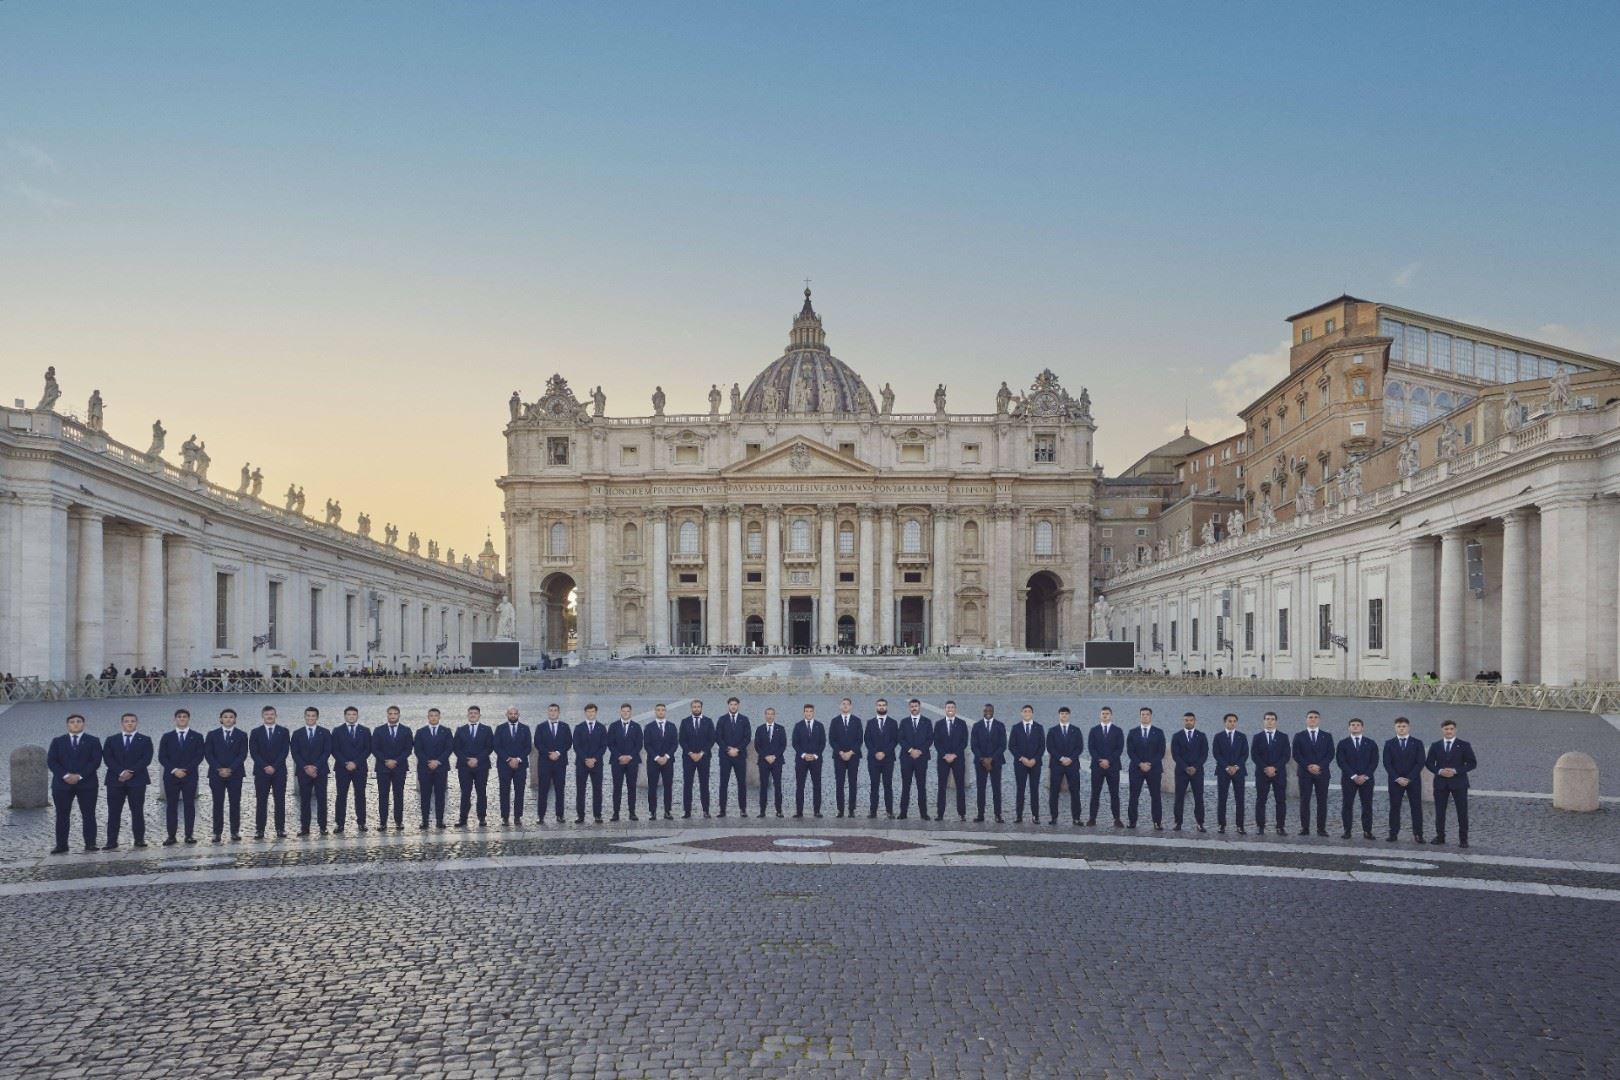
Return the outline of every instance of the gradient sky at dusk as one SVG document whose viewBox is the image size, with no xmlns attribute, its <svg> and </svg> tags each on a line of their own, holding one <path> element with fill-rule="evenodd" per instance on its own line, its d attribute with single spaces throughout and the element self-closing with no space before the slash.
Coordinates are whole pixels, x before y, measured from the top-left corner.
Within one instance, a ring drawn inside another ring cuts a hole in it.
<svg viewBox="0 0 1620 1080">
<path fill-rule="evenodd" d="M 834 351 L 876 386 L 892 381 L 901 411 L 930 409 L 933 384 L 947 382 L 953 411 L 988 411 L 1001 378 L 1021 387 L 1045 366 L 1096 401 L 1098 458 L 1113 472 L 1180 429 L 1185 401 L 1195 433 L 1212 438 L 1237 429 L 1232 414 L 1283 372 L 1283 316 L 1344 291 L 1620 357 L 1620 7 L 1613 5 L 955 5 L 66 4 L 12 0 L 0 13 L 0 393 L 35 401 L 45 365 L 56 364 L 69 409 L 100 387 L 111 434 L 141 447 L 161 415 L 174 450 L 193 431 L 208 442 L 216 480 L 232 484 L 244 459 L 263 468 L 269 493 L 301 482 L 314 508 L 337 496 L 350 523 L 359 510 L 469 552 L 498 521 L 507 395 L 538 397 L 550 372 L 606 389 L 610 415 L 645 414 L 656 382 L 675 412 L 704 410 L 709 383 L 747 382 L 782 349 L 808 275 Z"/>
</svg>

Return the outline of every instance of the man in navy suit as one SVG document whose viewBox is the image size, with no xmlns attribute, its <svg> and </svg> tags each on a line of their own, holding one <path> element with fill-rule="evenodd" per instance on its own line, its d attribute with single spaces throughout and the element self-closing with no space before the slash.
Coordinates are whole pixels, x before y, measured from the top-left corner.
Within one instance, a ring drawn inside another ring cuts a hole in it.
<svg viewBox="0 0 1620 1080">
<path fill-rule="evenodd" d="M 702 812 L 705 818 L 710 817 L 710 762 L 717 735 L 714 721 L 703 713 L 703 702 L 694 698 L 690 704 L 691 714 L 682 722 L 679 732 L 679 745 L 682 752 L 683 794 L 683 818 L 691 818 L 694 778 L 700 787 Z"/>
<path fill-rule="evenodd" d="M 285 802 L 288 758 L 290 750 L 290 733 L 278 724 L 277 709 L 266 705 L 261 711 L 262 724 L 249 736 L 249 748 L 254 774 L 256 839 L 264 840 L 269 807 L 274 804 L 274 824 L 278 840 L 285 838 Z"/>
<path fill-rule="evenodd" d="M 1009 733 L 1009 748 L 1014 757 L 1015 773 L 1015 823 L 1022 823 L 1024 813 L 1026 790 L 1033 824 L 1039 823 L 1039 799 L 1038 788 L 1041 760 L 1045 750 L 1045 736 L 1043 726 L 1033 720 L 1034 712 L 1032 705 L 1025 704 L 1020 711 L 1020 722 L 1013 725 Z"/>
<path fill-rule="evenodd" d="M 336 794 L 335 833 L 344 833 L 349 793 L 352 788 L 357 828 L 359 832 L 366 832 L 366 802 L 367 776 L 371 749 L 369 728 L 360 723 L 358 707 L 350 706 L 343 710 L 344 723 L 331 730 L 333 766 L 337 778 Z"/>
<path fill-rule="evenodd" d="M 1049 775 L 1049 824 L 1057 825 L 1060 789 L 1065 780 L 1068 784 L 1072 824 L 1081 824 L 1081 799 L 1079 789 L 1081 755 L 1084 748 L 1084 738 L 1079 729 L 1071 724 L 1071 710 L 1066 705 L 1058 709 L 1058 721 L 1046 734 Z"/>
<path fill-rule="evenodd" d="M 575 761 L 576 809 L 575 824 L 584 823 L 587 782 L 591 788 L 592 812 L 595 823 L 602 823 L 604 762 L 607 754 L 607 728 L 597 720 L 598 708 L 593 702 L 584 707 L 585 720 L 575 727 L 573 742 Z"/>
<path fill-rule="evenodd" d="M 203 735 L 189 728 L 190 711 L 181 707 L 174 714 L 175 728 L 161 737 L 158 747 L 158 759 L 162 772 L 166 814 L 167 836 L 163 845 L 171 846 L 177 843 L 177 834 L 183 813 L 184 839 L 187 844 L 195 844 L 194 829 L 199 772 L 204 762 L 205 748 Z"/>
<path fill-rule="evenodd" d="M 959 821 L 966 821 L 966 760 L 969 747 L 970 735 L 966 722 L 957 715 L 955 702 L 949 699 L 944 706 L 944 715 L 934 724 L 933 743 L 936 754 L 936 818 L 944 819 L 947 780 L 954 780 Z"/>
<path fill-rule="evenodd" d="M 533 747 L 530 729 L 521 720 L 519 710 L 513 705 L 506 709 L 504 723 L 496 727 L 493 738 L 502 826 L 516 822 L 517 826 L 522 827 L 523 801 L 529 766 L 530 753 Z"/>
<path fill-rule="evenodd" d="M 1457 723 L 1449 719 L 1442 722 L 1442 738 L 1430 745 L 1425 767 L 1434 774 L 1435 812 L 1435 834 L 1430 843 L 1444 845 L 1447 805 L 1455 800 L 1458 831 L 1458 847 L 1468 848 L 1468 807 L 1469 773 L 1478 765 L 1470 743 L 1456 737 Z"/>
<path fill-rule="evenodd" d="M 837 818 L 844 818 L 846 811 L 846 788 L 848 813 L 853 818 L 858 804 L 858 776 L 860 756 L 864 738 L 864 721 L 852 712 L 852 700 L 846 697 L 841 699 L 839 714 L 833 718 L 829 726 L 828 738 L 833 757 Z"/>
<path fill-rule="evenodd" d="M 878 792 L 881 783 L 886 816 L 893 817 L 893 776 L 896 750 L 899 744 L 899 726 L 895 718 L 888 714 L 886 699 L 880 698 L 875 703 L 875 715 L 868 720 L 864 737 L 868 768 L 870 794 L 868 819 L 877 817 Z"/>
<path fill-rule="evenodd" d="M 65 854 L 68 850 L 67 843 L 72 807 L 77 802 L 81 818 L 83 842 L 87 853 L 97 850 L 97 830 L 95 814 L 97 772 L 102 762 L 102 749 L 98 739 L 84 731 L 85 719 L 81 714 L 71 714 L 66 719 L 67 733 L 54 738 L 48 750 L 47 763 L 51 778 L 52 799 L 55 809 L 56 844 L 51 854 Z"/>
<path fill-rule="evenodd" d="M 440 709 L 430 708 L 427 714 L 427 724 L 415 733 L 411 741 L 417 767 L 421 821 L 421 827 L 424 831 L 429 827 L 430 811 L 438 829 L 445 829 L 444 817 L 447 798 L 447 790 L 454 740 L 451 731 L 442 724 Z"/>
<path fill-rule="evenodd" d="M 534 748 L 538 750 L 537 781 L 538 820 L 544 824 L 548 801 L 554 803 L 556 820 L 560 823 L 565 820 L 564 806 L 567 757 L 573 745 L 572 728 L 560 719 L 560 707 L 556 702 L 547 706 L 547 720 L 537 725 L 533 733 Z"/>
<path fill-rule="evenodd" d="M 231 840 L 240 841 L 240 816 L 242 787 L 249 753 L 247 734 L 237 729 L 237 715 L 234 709 L 226 708 L 220 712 L 220 726 L 205 737 L 204 752 L 212 801 L 213 844 L 222 842 L 226 805 L 228 801 Z"/>
<path fill-rule="evenodd" d="M 611 821 L 620 821 L 622 791 L 627 788 L 629 796 L 629 819 L 639 821 L 636 808 L 635 790 L 644 741 L 641 726 L 632 719 L 633 708 L 629 703 L 622 703 L 619 709 L 619 718 L 608 730 L 608 751 L 612 781 L 613 811 Z"/>
<path fill-rule="evenodd" d="M 814 705 L 805 704 L 801 721 L 795 726 L 791 739 L 795 763 L 796 801 L 795 818 L 803 818 L 806 779 L 813 785 L 813 815 L 821 818 L 821 786 L 823 762 L 827 739 L 826 729 L 816 717 Z"/>
<path fill-rule="evenodd" d="M 754 742 L 760 779 L 759 788 L 759 817 L 764 817 L 770 793 L 774 791 L 775 812 L 778 818 L 782 817 L 782 768 L 787 746 L 787 738 L 785 728 L 775 722 L 776 713 L 773 707 L 767 707 L 764 713 L 765 722 L 759 726 L 754 735 Z"/>
<path fill-rule="evenodd" d="M 1331 733 L 1320 729 L 1320 715 L 1315 709 L 1306 713 L 1306 728 L 1294 736 L 1292 751 L 1299 791 L 1300 835 L 1309 835 L 1312 802 L 1314 797 L 1316 807 L 1316 827 L 1318 836 L 1326 837 L 1327 803 L 1331 768 L 1336 752 L 1336 745 Z"/>
<path fill-rule="evenodd" d="M 1410 721 L 1404 717 L 1397 717 L 1394 722 L 1396 735 L 1385 743 L 1383 751 L 1383 765 L 1389 781 L 1389 824 L 1387 841 L 1397 841 L 1400 831 L 1400 820 L 1403 800 L 1409 805 L 1412 834 L 1415 841 L 1423 842 L 1421 782 L 1426 760 L 1426 748 L 1420 740 L 1410 735 Z"/>
<path fill-rule="evenodd" d="M 1255 820 L 1258 834 L 1264 835 L 1266 827 L 1266 806 L 1269 793 L 1275 806 L 1275 830 L 1278 835 L 1286 835 L 1286 769 L 1291 759 L 1291 747 L 1287 735 L 1277 730 L 1278 718 L 1276 712 L 1268 711 L 1263 714 L 1263 730 L 1250 742 L 1250 755 L 1256 770 L 1256 791 Z"/>
<path fill-rule="evenodd" d="M 491 756 L 494 749 L 493 731 L 481 722 L 481 709 L 475 705 L 467 709 L 467 723 L 456 731 L 453 738 L 453 749 L 456 756 L 457 777 L 460 790 L 460 811 L 457 828 L 467 828 L 476 795 L 476 812 L 480 828 L 487 824 L 487 782 Z"/>
<path fill-rule="evenodd" d="M 371 742 L 377 785 L 379 831 L 387 831 L 390 805 L 393 807 L 394 826 L 397 832 L 403 830 L 404 787 L 414 740 L 413 733 L 410 728 L 401 723 L 401 709 L 397 706 L 389 706 L 386 711 L 386 722 L 373 729 Z"/>
<path fill-rule="evenodd" d="M 656 820 L 658 813 L 658 795 L 662 788 L 664 820 L 671 820 L 672 794 L 675 758 L 679 753 L 679 735 L 676 725 L 669 721 L 665 704 L 660 702 L 654 706 L 654 718 L 646 726 L 643 733 L 647 762 L 647 793 L 650 818 Z"/>
<path fill-rule="evenodd" d="M 932 744 L 933 724 L 922 715 L 920 699 L 912 698 L 908 703 L 909 709 L 907 717 L 901 721 L 899 755 L 902 783 L 902 790 L 899 818 L 907 819 L 913 780 L 916 786 L 919 817 L 927 822 L 925 785 L 927 768 Z"/>
<path fill-rule="evenodd" d="M 123 807 L 127 801 L 130 812 L 131 829 L 135 847 L 145 848 L 145 801 L 150 778 L 148 769 L 154 757 L 154 747 L 149 737 L 138 731 L 138 719 L 135 713 L 124 713 L 120 719 L 120 732 L 108 738 L 102 746 L 103 762 L 107 769 L 105 784 L 108 797 L 107 835 L 104 850 L 117 850 Z"/>
<path fill-rule="evenodd" d="M 716 750 L 720 765 L 718 817 L 726 818 L 729 786 L 732 775 L 736 776 L 738 808 L 740 816 L 747 817 L 747 794 L 746 765 L 747 751 L 753 735 L 753 727 L 750 717 L 739 712 L 740 700 L 734 696 L 727 699 L 728 711 L 716 721 Z"/>
<path fill-rule="evenodd" d="M 1161 786 L 1165 740 L 1164 733 L 1152 725 L 1153 714 L 1151 708 L 1139 708 L 1139 727 L 1127 735 L 1126 752 L 1130 765 L 1128 827 L 1137 827 L 1139 797 L 1144 784 L 1149 788 L 1151 813 L 1155 830 L 1162 830 L 1162 797 Z"/>
<path fill-rule="evenodd" d="M 1372 809 L 1376 770 L 1379 759 L 1379 748 L 1373 740 L 1363 736 L 1363 723 L 1358 717 L 1348 720 L 1349 735 L 1337 745 L 1336 759 L 1341 785 L 1343 838 L 1350 839 L 1352 822 L 1352 804 L 1355 799 L 1360 799 L 1362 832 L 1365 839 L 1373 839 L 1372 824 Z"/>
<path fill-rule="evenodd" d="M 1122 828 L 1119 784 L 1124 762 L 1125 734 L 1122 728 L 1113 722 L 1113 711 L 1109 706 L 1100 708 L 1099 721 L 1088 734 L 1087 746 L 1090 759 L 1090 774 L 1091 790 L 1087 826 L 1096 825 L 1102 790 L 1106 785 L 1109 795 L 1113 823 L 1116 828 Z"/>
<path fill-rule="evenodd" d="M 1237 729 L 1239 719 L 1235 713 L 1227 713 L 1223 718 L 1223 730 L 1217 733 L 1212 740 L 1212 752 L 1216 767 L 1217 787 L 1217 813 L 1218 833 L 1226 834 L 1228 793 L 1235 795 L 1236 830 L 1240 835 L 1246 834 L 1245 823 L 1246 783 L 1249 750 L 1247 737 Z"/>
<path fill-rule="evenodd" d="M 327 814 L 326 795 L 331 746 L 329 733 L 319 725 L 319 710 L 313 706 L 304 710 L 304 726 L 291 738 L 290 747 L 297 783 L 300 819 L 300 837 L 308 837 L 310 833 L 312 803 L 321 836 L 327 834 Z"/>
<path fill-rule="evenodd" d="M 1170 750 L 1175 767 L 1174 788 L 1174 803 L 1175 831 L 1181 831 L 1183 827 L 1183 813 L 1186 794 L 1191 791 L 1197 831 L 1204 832 L 1204 766 L 1209 756 L 1209 743 L 1207 737 L 1196 729 L 1195 713 L 1187 712 L 1183 716 L 1184 727 L 1172 737 Z"/>
<path fill-rule="evenodd" d="M 980 721 L 975 723 L 970 733 L 971 748 L 975 763 L 977 810 L 976 822 L 982 823 L 985 819 L 986 791 L 988 787 L 993 794 L 993 811 L 996 822 L 1002 823 L 1002 776 L 1008 743 L 1006 727 L 995 715 L 993 704 L 985 703 Z"/>
</svg>

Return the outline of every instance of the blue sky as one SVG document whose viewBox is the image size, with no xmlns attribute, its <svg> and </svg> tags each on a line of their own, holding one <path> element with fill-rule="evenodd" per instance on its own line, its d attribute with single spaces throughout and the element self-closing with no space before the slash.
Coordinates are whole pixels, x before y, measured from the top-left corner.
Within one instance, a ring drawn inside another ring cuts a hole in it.
<svg viewBox="0 0 1620 1080">
<path fill-rule="evenodd" d="M 226 477 L 252 459 L 277 491 L 288 481 L 466 550 L 496 525 L 506 395 L 537 396 L 551 371 L 607 390 L 610 414 L 644 414 L 653 383 L 663 383 L 673 410 L 702 408 L 709 382 L 747 381 L 780 351 L 808 275 L 834 350 L 875 385 L 891 380 L 902 408 L 928 409 L 934 382 L 949 383 L 953 409 L 989 409 L 999 380 L 1025 386 L 1043 366 L 1092 391 L 1099 417 L 1098 458 L 1115 470 L 1180 428 L 1184 405 L 1206 438 L 1234 429 L 1231 414 L 1280 371 L 1284 315 L 1346 291 L 1620 357 L 1620 145 L 1620 5 L 947 5 L 57 4 L 13 1 L 0 7 L 0 353 L 5 398 L 37 395 L 38 368 L 56 363 L 70 404 L 101 387 L 112 433 L 136 443 L 160 414 L 176 443 L 196 429 Z"/>
</svg>

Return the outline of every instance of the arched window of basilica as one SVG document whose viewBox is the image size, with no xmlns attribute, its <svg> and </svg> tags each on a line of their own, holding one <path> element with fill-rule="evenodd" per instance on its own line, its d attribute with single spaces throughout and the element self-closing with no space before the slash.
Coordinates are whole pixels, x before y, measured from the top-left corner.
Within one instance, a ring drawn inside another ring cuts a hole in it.
<svg viewBox="0 0 1620 1080">
<path fill-rule="evenodd" d="M 851 556 L 855 554 L 856 546 L 856 533 L 853 523 L 845 522 L 840 525 L 838 536 L 838 555 L 843 556 Z"/>
<path fill-rule="evenodd" d="M 570 554 L 570 530 L 565 522 L 555 522 L 550 526 L 548 544 L 548 553 L 552 555 L 565 555 Z"/>
<path fill-rule="evenodd" d="M 1385 423 L 1400 425 L 1404 424 L 1406 415 L 1405 400 L 1405 390 L 1402 384 L 1397 382 L 1393 382 L 1386 385 L 1384 392 Z"/>
<path fill-rule="evenodd" d="M 1435 394 L 1433 408 L 1433 415 L 1437 418 L 1447 415 L 1452 411 L 1454 407 L 1452 395 L 1448 392 L 1442 391 Z"/>
<path fill-rule="evenodd" d="M 902 523 L 901 534 L 901 553 L 906 554 L 922 554 L 922 526 L 919 520 L 912 518 L 908 518 Z"/>
<path fill-rule="evenodd" d="M 751 557 L 760 557 L 763 553 L 763 533 L 761 525 L 756 521 L 748 525 L 746 536 L 746 554 Z"/>
<path fill-rule="evenodd" d="M 1049 556 L 1054 554 L 1054 530 L 1053 523 L 1045 518 L 1034 523 L 1034 554 L 1038 556 Z"/>
<path fill-rule="evenodd" d="M 698 523 L 692 520 L 686 520 L 680 524 L 677 536 L 677 552 L 682 555 L 698 555 L 700 551 L 700 529 Z"/>
<path fill-rule="evenodd" d="M 965 555 L 975 555 L 979 553 L 980 531 L 978 523 L 973 520 L 969 520 L 964 523 L 962 533 L 962 550 Z"/>
<path fill-rule="evenodd" d="M 810 521 L 806 518 L 801 517 L 791 520 L 789 534 L 789 551 L 798 554 L 809 553 L 812 549 L 811 545 L 812 529 Z"/>
<path fill-rule="evenodd" d="M 639 530 L 634 522 L 624 524 L 622 532 L 621 553 L 626 556 L 634 557 L 639 555 Z"/>
<path fill-rule="evenodd" d="M 1414 427 L 1422 426 L 1428 422 L 1431 415 L 1429 394 L 1426 388 L 1419 386 L 1411 389 L 1408 400 L 1408 408 L 1410 425 Z"/>
</svg>

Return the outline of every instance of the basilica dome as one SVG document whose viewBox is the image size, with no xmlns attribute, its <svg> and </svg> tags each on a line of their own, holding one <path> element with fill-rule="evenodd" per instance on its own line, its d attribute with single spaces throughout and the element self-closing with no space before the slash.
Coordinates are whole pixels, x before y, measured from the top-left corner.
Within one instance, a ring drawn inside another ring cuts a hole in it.
<svg viewBox="0 0 1620 1080">
<path fill-rule="evenodd" d="M 781 357 L 772 362 L 755 378 L 741 398 L 741 411 L 748 414 L 781 413 L 874 413 L 876 409 L 872 396 L 861 377 L 827 349 L 820 316 L 813 309 L 810 289 L 806 287 L 803 307 L 794 321 L 788 346 Z"/>
</svg>

